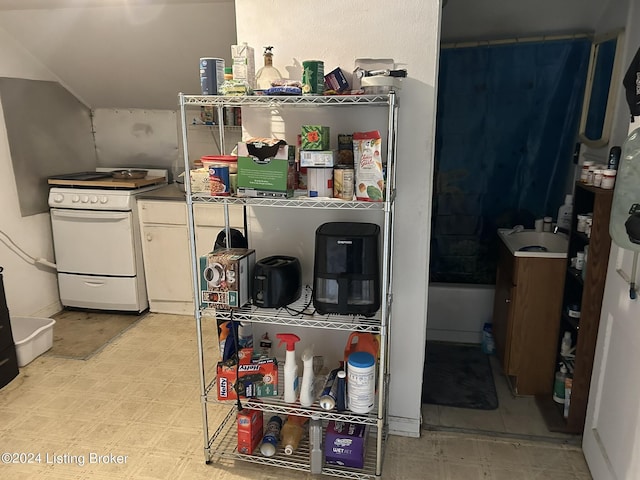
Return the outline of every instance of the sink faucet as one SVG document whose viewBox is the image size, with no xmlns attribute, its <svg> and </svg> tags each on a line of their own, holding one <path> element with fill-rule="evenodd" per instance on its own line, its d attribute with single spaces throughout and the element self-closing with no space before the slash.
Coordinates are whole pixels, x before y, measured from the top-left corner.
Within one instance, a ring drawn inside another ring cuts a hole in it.
<svg viewBox="0 0 640 480">
<path fill-rule="evenodd" d="M 561 233 L 563 233 L 567 235 L 570 233 L 568 229 L 555 225 L 553 231 L 554 234 Z"/>
</svg>

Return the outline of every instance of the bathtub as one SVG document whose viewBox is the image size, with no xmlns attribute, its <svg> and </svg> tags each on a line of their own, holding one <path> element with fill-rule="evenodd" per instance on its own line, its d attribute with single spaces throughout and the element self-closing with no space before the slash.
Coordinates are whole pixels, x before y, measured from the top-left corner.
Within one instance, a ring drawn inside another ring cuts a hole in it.
<svg viewBox="0 0 640 480">
<path fill-rule="evenodd" d="M 53 326 L 56 321 L 50 318 L 28 317 L 18 317 L 10 316 L 11 327 L 17 355 L 18 366 L 23 367 L 51 348 L 53 343 Z"/>
<path fill-rule="evenodd" d="M 495 285 L 478 285 L 447 283 L 431 283 L 428 288 L 427 331 L 427 340 L 467 343 L 481 343 L 481 333 L 485 322 L 492 322 Z"/>
</svg>

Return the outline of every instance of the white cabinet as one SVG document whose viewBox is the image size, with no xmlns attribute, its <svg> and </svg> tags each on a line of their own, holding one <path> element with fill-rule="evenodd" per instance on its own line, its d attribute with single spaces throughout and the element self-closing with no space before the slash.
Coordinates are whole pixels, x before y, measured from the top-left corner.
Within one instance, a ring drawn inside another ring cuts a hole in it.
<svg viewBox="0 0 640 480">
<path fill-rule="evenodd" d="M 191 256 L 189 244 L 189 229 L 187 223 L 186 202 L 150 199 L 142 199 L 137 202 L 141 233 L 146 283 L 150 311 L 158 313 L 192 314 L 194 310 L 191 270 Z M 212 250 L 218 234 L 225 226 L 223 206 L 219 205 L 212 208 L 195 208 L 197 254 L 202 255 Z M 243 231 L 244 227 L 243 212 L 240 206 L 230 209 L 230 225 Z"/>
<path fill-rule="evenodd" d="M 248 97 L 190 96 L 180 94 L 179 99 L 182 124 L 185 169 L 189 169 L 188 120 L 200 106 L 209 105 L 220 110 L 228 106 L 259 107 L 279 111 L 302 106 L 309 116 L 309 124 L 318 124 L 314 115 L 320 112 L 338 114 L 346 107 L 357 109 L 358 117 L 369 119 L 370 107 L 384 108 L 387 115 L 382 119 L 386 129 L 386 169 L 385 202 L 366 202 L 294 197 L 286 199 L 264 198 L 213 197 L 199 193 L 187 196 L 188 224 L 192 245 L 201 242 L 202 229 L 198 224 L 198 213 L 202 208 L 230 210 L 239 206 L 255 209 L 272 208 L 284 209 L 275 220 L 256 225 L 254 235 L 260 230 L 292 231 L 291 235 L 297 235 L 295 222 L 287 214 L 292 208 L 304 210 L 305 217 L 320 219 L 324 213 L 340 210 L 354 221 L 362 221 L 364 211 L 377 217 L 382 226 L 380 255 L 381 273 L 381 308 L 373 317 L 366 317 L 355 315 L 322 315 L 304 310 L 312 302 L 308 289 L 295 304 L 279 309 L 258 308 L 250 304 L 232 311 L 207 309 L 199 304 L 195 310 L 201 383 L 205 461 L 210 463 L 214 459 L 231 459 L 310 472 L 308 440 L 304 439 L 295 455 L 285 455 L 280 447 L 274 456 L 264 457 L 258 452 L 251 455 L 240 454 L 237 450 L 236 415 L 236 401 L 228 402 L 229 411 L 220 423 L 220 415 L 210 415 L 208 409 L 217 399 L 216 363 L 211 361 L 214 339 L 203 337 L 202 322 L 230 320 L 253 324 L 301 327 L 317 333 L 342 332 L 367 332 L 379 335 L 380 343 L 377 376 L 376 408 L 368 414 L 357 414 L 350 411 L 323 410 L 316 401 L 311 407 L 302 407 L 299 402 L 285 403 L 282 394 L 274 397 L 242 398 L 242 407 L 263 411 L 266 418 L 274 414 L 282 415 L 317 416 L 325 422 L 332 420 L 366 425 L 368 431 L 367 450 L 363 469 L 346 468 L 334 465 L 326 465 L 321 469 L 324 475 L 355 479 L 377 478 L 381 476 L 385 441 L 388 429 L 387 423 L 389 371 L 388 339 L 392 298 L 391 286 L 392 282 L 393 220 L 395 197 L 396 131 L 398 107 L 395 92 L 384 95 L 306 96 L 279 97 L 253 96 Z M 198 246 L 192 257 L 192 277 L 198 278 Z M 283 382 L 279 382 L 278 392 L 283 392 Z M 192 285 L 195 292 L 199 292 L 199 285 Z M 248 235 L 249 246 L 252 246 L 251 235 Z M 224 137 L 224 130 L 220 128 L 220 135 Z M 352 131 L 359 130 L 356 124 Z"/>
</svg>

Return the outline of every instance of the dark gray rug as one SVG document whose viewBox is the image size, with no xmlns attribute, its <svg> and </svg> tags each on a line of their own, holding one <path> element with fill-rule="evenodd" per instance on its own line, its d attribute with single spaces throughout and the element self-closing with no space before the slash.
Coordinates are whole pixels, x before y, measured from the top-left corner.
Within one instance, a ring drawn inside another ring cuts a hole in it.
<svg viewBox="0 0 640 480">
<path fill-rule="evenodd" d="M 498 408 L 498 400 L 490 363 L 489 356 L 482 352 L 480 345 L 461 344 L 427 341 L 425 369 L 423 374 L 422 403 L 433 404 L 473 409 L 492 410 Z"/>
</svg>

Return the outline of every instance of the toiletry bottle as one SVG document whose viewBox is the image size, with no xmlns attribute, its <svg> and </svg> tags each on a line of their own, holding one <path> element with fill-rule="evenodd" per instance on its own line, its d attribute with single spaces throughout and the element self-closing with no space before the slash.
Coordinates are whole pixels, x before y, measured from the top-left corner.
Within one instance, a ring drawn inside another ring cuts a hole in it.
<svg viewBox="0 0 640 480">
<path fill-rule="evenodd" d="M 554 386 L 553 396 L 553 400 L 558 403 L 563 404 L 565 403 L 565 382 L 567 375 L 567 370 L 566 365 L 562 364 L 558 372 L 556 372 Z"/>
<path fill-rule="evenodd" d="M 277 446 L 280 436 L 282 425 L 282 419 L 278 416 L 272 416 L 266 426 L 266 432 L 263 438 L 260 448 L 262 455 L 269 457 L 275 455 Z"/>
<path fill-rule="evenodd" d="M 284 453 L 287 455 L 291 455 L 297 449 L 305 431 L 305 425 L 308 419 L 305 417 L 301 417 L 293 415 L 289 415 L 281 431 L 281 440 L 284 447 Z"/>
<path fill-rule="evenodd" d="M 573 195 L 567 194 L 563 205 L 559 207 L 557 219 L 557 226 L 566 230 L 569 231 L 571 227 L 571 222 L 573 206 L 572 204 L 573 200 Z"/>
<path fill-rule="evenodd" d="M 264 53 L 264 66 L 257 71 L 256 76 L 256 88 L 259 90 L 264 90 L 272 87 L 272 82 L 281 79 L 282 77 L 280 73 L 273 65 L 273 51 L 272 53 L 273 46 L 266 46 Z"/>
<path fill-rule="evenodd" d="M 285 343 L 286 345 L 286 354 L 284 368 L 284 401 L 288 403 L 293 403 L 297 400 L 298 386 L 298 368 L 295 356 L 295 345 L 300 339 L 297 335 L 289 333 L 279 333 L 275 335 L 280 340 L 280 344 Z"/>
<path fill-rule="evenodd" d="M 305 407 L 311 406 L 315 400 L 313 390 L 314 386 L 313 355 L 313 348 L 308 348 L 304 350 L 301 358 L 303 362 L 303 373 L 300 391 L 300 404 Z"/>
<path fill-rule="evenodd" d="M 566 358 L 572 356 L 573 349 L 572 348 L 572 340 L 570 331 L 565 331 L 563 337 L 561 344 L 561 348 L 560 353 L 561 356 Z"/>
<path fill-rule="evenodd" d="M 316 416 L 312 416 L 309 425 L 309 444 L 310 448 L 309 453 L 310 459 L 310 470 L 311 474 L 321 474 L 323 459 L 322 428 L 322 421 Z"/>
</svg>

